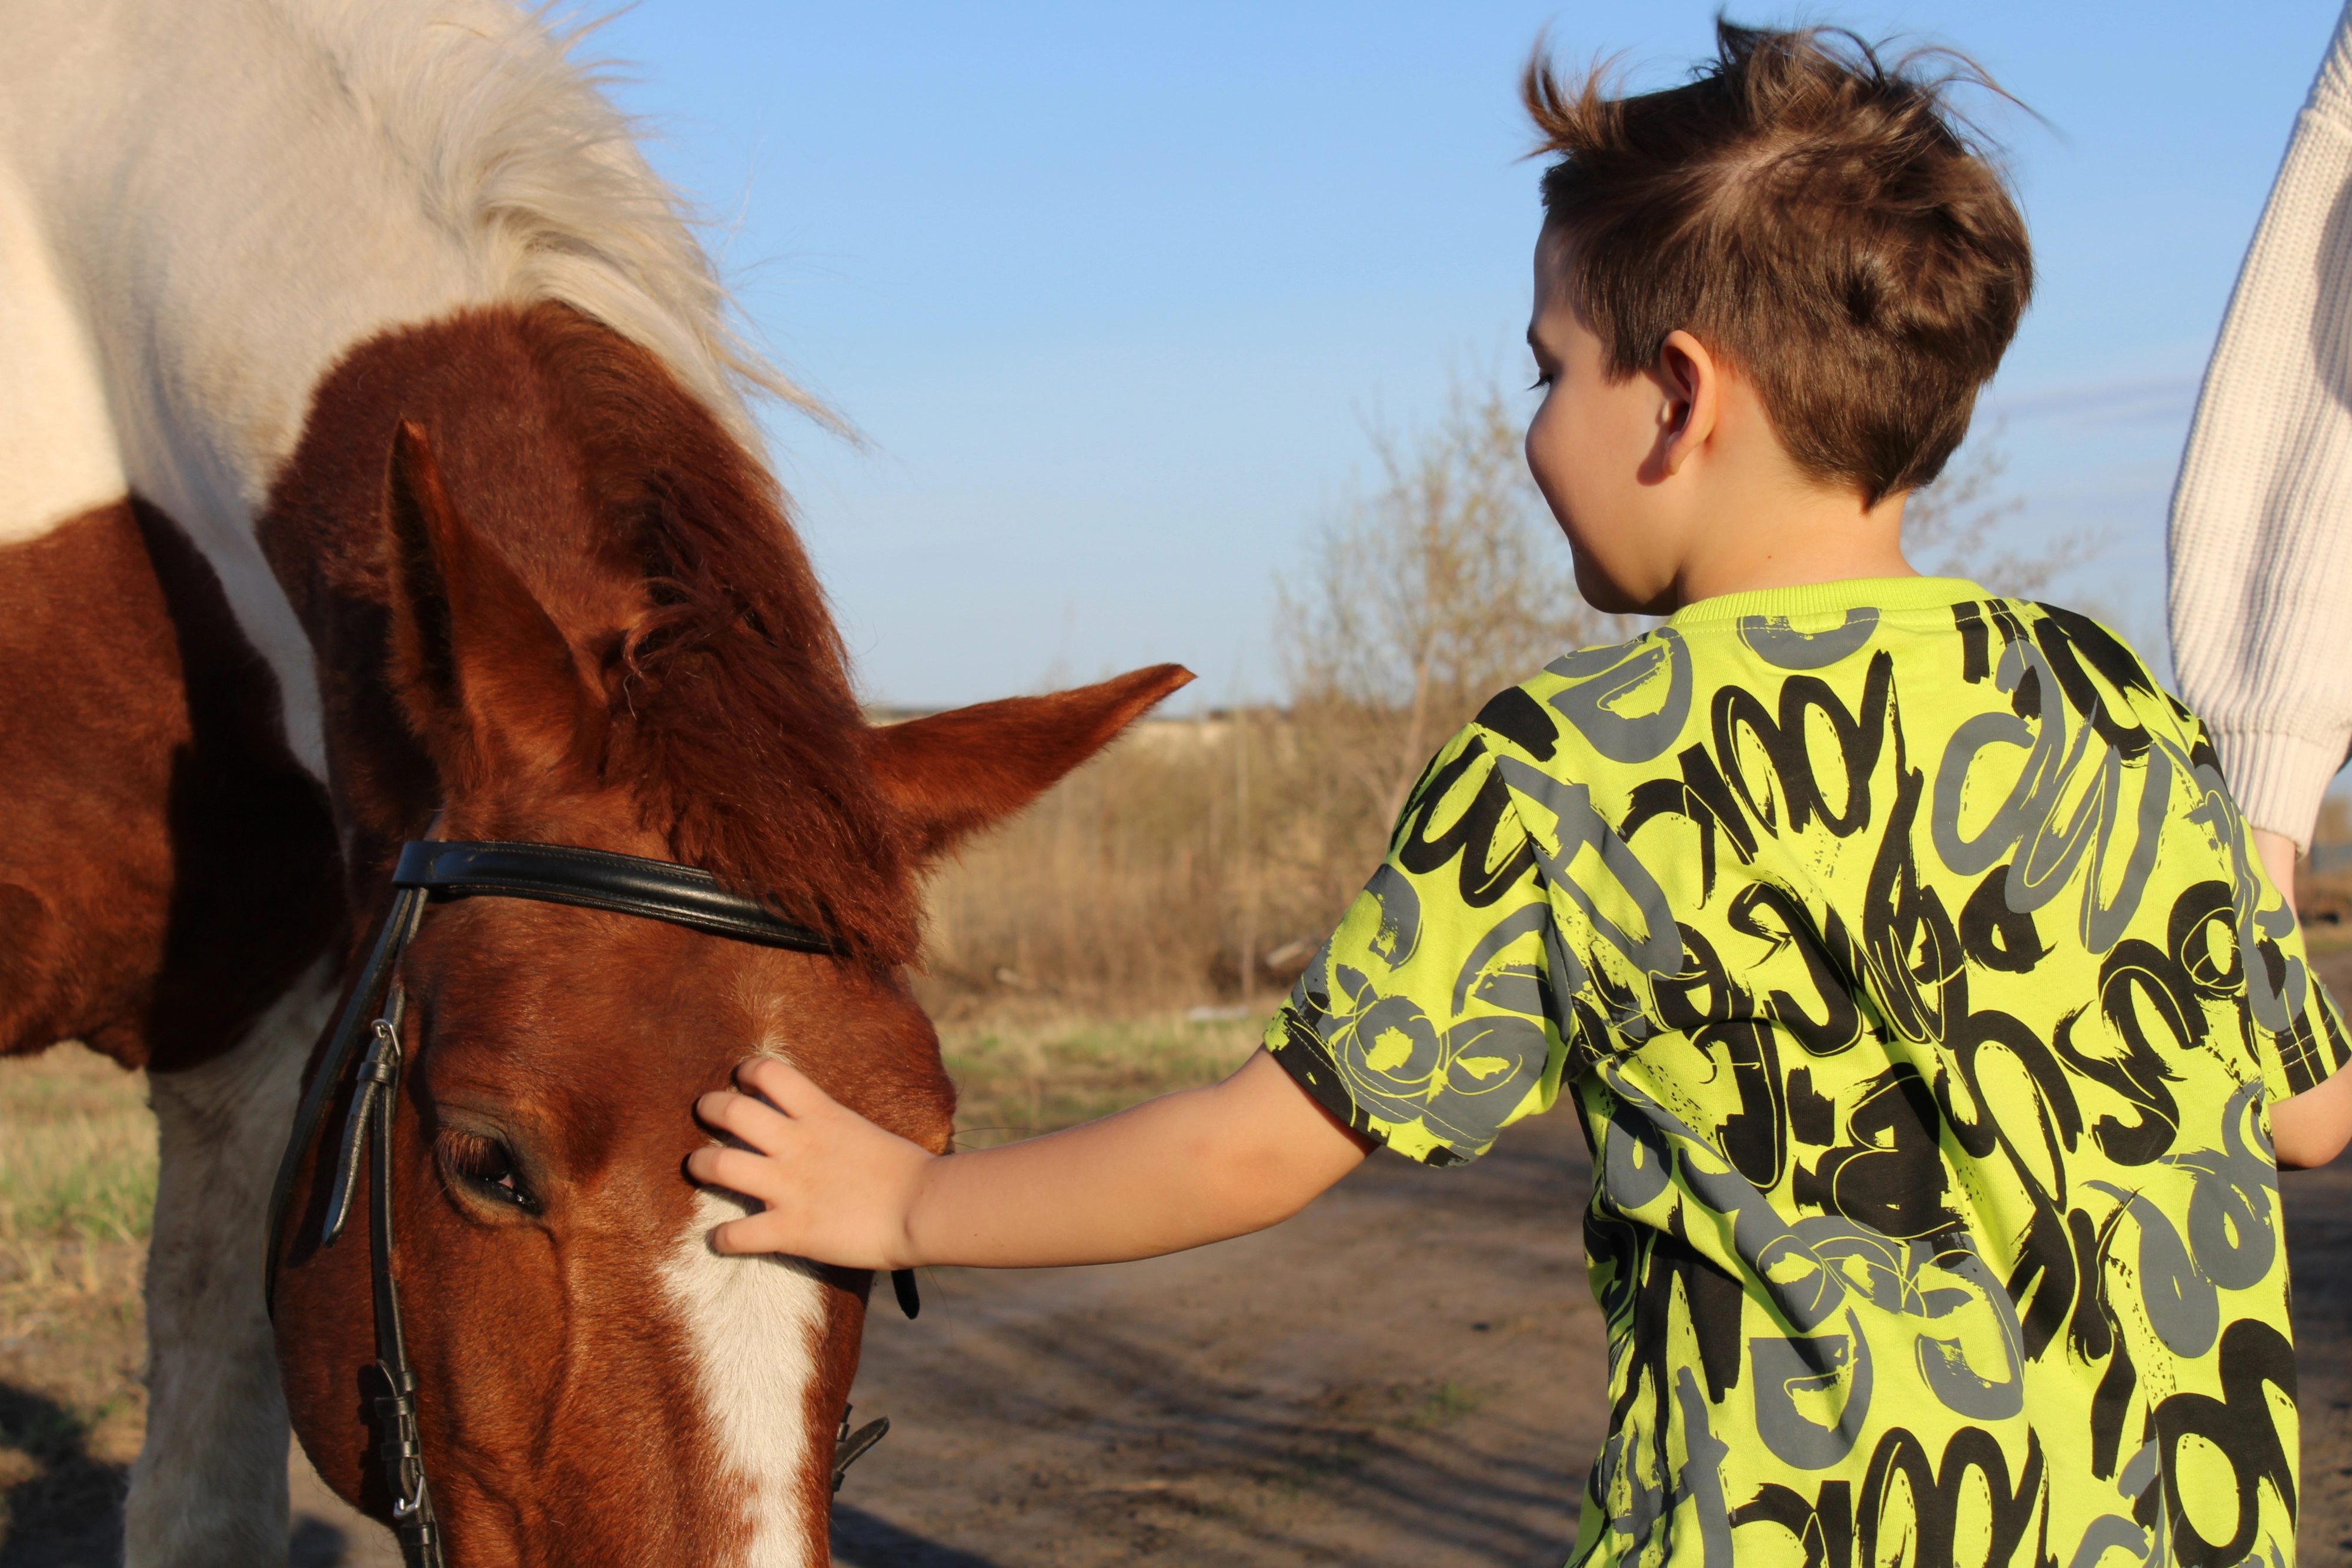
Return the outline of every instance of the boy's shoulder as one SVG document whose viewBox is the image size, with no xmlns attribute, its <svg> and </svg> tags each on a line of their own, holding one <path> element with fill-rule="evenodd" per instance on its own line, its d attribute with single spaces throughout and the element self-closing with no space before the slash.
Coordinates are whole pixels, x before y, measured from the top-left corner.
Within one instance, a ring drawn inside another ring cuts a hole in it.
<svg viewBox="0 0 2352 1568">
<path fill-rule="evenodd" d="M 2093 617 L 2054 603 L 1997 595 L 1965 579 L 1917 578 L 1728 595 L 1699 602 L 1624 641 L 1571 650 L 1487 701 L 1451 750 L 1475 741 L 1561 776 L 1594 781 L 1632 770 L 1677 772 L 1688 747 L 1725 752 L 1746 741 L 1773 754 L 1853 737 L 1857 727 L 1877 730 L 1896 715 L 1930 731 L 2005 708 L 2021 723 L 2037 724 L 2045 713 L 2088 724 L 2137 756 L 2152 727 L 2200 765 L 2219 767 L 2200 724 L 2129 643 Z"/>
</svg>

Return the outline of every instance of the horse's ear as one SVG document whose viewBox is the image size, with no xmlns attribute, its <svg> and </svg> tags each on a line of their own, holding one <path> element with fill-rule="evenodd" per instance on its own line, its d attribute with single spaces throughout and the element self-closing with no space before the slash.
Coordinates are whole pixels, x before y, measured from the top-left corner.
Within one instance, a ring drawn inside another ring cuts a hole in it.
<svg viewBox="0 0 2352 1568">
<path fill-rule="evenodd" d="M 423 739 L 446 781 L 477 781 L 511 770 L 542 772 L 574 752 L 593 710 L 564 636 L 502 556 L 467 524 L 452 502 L 423 427 L 404 421 L 394 434 L 385 499 L 385 547 L 391 590 L 390 678 L 411 728 Z"/>
<path fill-rule="evenodd" d="M 920 857 L 940 854 L 961 839 L 1020 810 L 1097 751 L 1147 709 L 1195 677 L 1179 664 L 1163 664 L 1136 671 L 1103 683 L 1041 696 L 1003 699 L 867 730 L 865 748 L 881 789 L 898 810 Z"/>
</svg>

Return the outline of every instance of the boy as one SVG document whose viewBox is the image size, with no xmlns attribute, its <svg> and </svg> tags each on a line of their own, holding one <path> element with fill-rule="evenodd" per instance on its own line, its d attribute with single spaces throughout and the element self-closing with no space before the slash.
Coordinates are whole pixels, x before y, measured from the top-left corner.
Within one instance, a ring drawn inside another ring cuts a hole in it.
<svg viewBox="0 0 2352 1568">
<path fill-rule="evenodd" d="M 782 1250 L 855 1268 L 1072 1264 L 1151 1256 L 1275 1224 L 1341 1176 L 1376 1143 L 1440 1166 L 1476 1157 L 1504 1126 L 1571 1092 L 1595 1158 L 1587 1254 L 1610 1330 L 1612 1427 L 1587 1488 L 1578 1563 L 1944 1563 L 2292 1562 L 2297 1426 L 2274 1162 L 2324 1163 L 2352 1135 L 2347 1037 L 2303 963 L 2294 919 L 2261 873 L 2200 728 L 2124 646 L 2087 619 L 1912 572 L 1898 549 L 1902 502 L 1957 446 L 2031 289 L 2025 230 L 1997 174 L 1949 129 L 1935 85 L 1821 35 L 1721 27 L 1718 61 L 1686 87 L 1612 101 L 1531 65 L 1525 93 L 1549 153 L 1531 341 L 1547 391 L 1526 450 L 1595 606 L 1672 616 L 1626 645 L 1572 653 L 1496 699 L 1429 765 L 1370 884 L 1234 1078 L 1045 1139 L 940 1159 L 856 1119 L 782 1061 L 754 1061 L 699 1113 L 751 1147 L 700 1150 L 690 1172 L 769 1206 L 716 1232 L 723 1250 Z"/>
</svg>

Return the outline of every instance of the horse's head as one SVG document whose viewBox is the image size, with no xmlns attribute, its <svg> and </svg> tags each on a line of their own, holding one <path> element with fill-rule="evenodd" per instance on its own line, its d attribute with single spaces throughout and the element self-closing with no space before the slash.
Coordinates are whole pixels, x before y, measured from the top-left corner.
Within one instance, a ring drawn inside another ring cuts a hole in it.
<svg viewBox="0 0 2352 1568">
<path fill-rule="evenodd" d="M 946 1147 L 953 1103 L 932 1030 L 904 981 L 916 943 L 915 879 L 927 861 L 1032 799 L 1189 676 L 1169 665 L 1080 690 L 868 728 L 856 715 L 814 584 L 779 516 L 745 518 L 707 495 L 717 459 L 646 470 L 553 430 L 507 451 L 531 423 L 503 403 L 498 422 L 404 423 L 374 482 L 383 521 L 373 588 L 351 624 L 373 627 L 381 678 L 352 678 L 329 723 L 360 923 L 382 915 L 388 849 L 440 808 L 440 837 L 573 845 L 697 865 L 837 944 L 833 956 L 765 947 L 647 919 L 507 898 L 461 898 L 433 905 L 404 959 L 408 1061 L 391 1138 L 397 1293 L 418 1382 L 422 1443 L 454 1568 L 489 1563 L 823 1563 L 834 1438 L 856 1364 L 869 1278 L 781 1259 L 723 1259 L 705 1237 L 738 1203 L 689 1184 L 682 1162 L 705 1139 L 688 1108 L 755 1052 L 787 1056 L 845 1103 L 931 1149 Z M 280 1229 L 275 1312 L 289 1403 L 306 1448 L 334 1488 L 382 1517 L 389 1506 L 360 1371 L 376 1357 L 365 1219 L 328 1249 L 318 1239 L 345 1095 L 332 1103 Z M 716 429 L 680 414 L 693 438 L 731 447 Z M 369 733 L 369 706 L 401 721 Z"/>
</svg>

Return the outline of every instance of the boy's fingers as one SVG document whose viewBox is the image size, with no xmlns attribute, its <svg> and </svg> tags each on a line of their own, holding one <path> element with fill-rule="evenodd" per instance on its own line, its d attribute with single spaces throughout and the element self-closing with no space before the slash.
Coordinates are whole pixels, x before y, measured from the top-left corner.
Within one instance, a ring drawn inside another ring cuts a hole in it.
<svg viewBox="0 0 2352 1568">
<path fill-rule="evenodd" d="M 688 1155 L 688 1171 L 698 1181 L 767 1200 L 781 1188 L 772 1177 L 777 1174 L 769 1160 L 759 1155 L 723 1146 L 706 1146 Z"/>
<path fill-rule="evenodd" d="M 714 1248 L 722 1253 L 736 1255 L 773 1253 L 785 1250 L 790 1239 L 788 1229 L 772 1210 L 728 1221 L 716 1228 L 711 1238 Z"/>
<path fill-rule="evenodd" d="M 696 1182 L 707 1185 L 729 1186 L 721 1155 L 739 1152 L 719 1145 L 706 1145 L 692 1152 L 687 1159 L 687 1172 Z"/>
<path fill-rule="evenodd" d="M 773 1056 L 759 1056 L 738 1065 L 734 1075 L 737 1082 L 765 1097 L 787 1114 L 801 1114 L 813 1106 L 826 1103 L 830 1099 L 804 1074 L 790 1063 Z"/>
<path fill-rule="evenodd" d="M 726 1255 L 739 1255 L 761 1251 L 754 1239 L 747 1239 L 742 1233 L 749 1223 L 749 1219 L 738 1219 L 720 1224 L 711 1232 L 710 1240 L 714 1250 Z"/>
<path fill-rule="evenodd" d="M 697 1103 L 698 1113 L 706 1124 L 731 1134 L 765 1151 L 773 1152 L 789 1134 L 790 1122 L 785 1115 L 757 1099 L 728 1089 L 706 1094 Z"/>
</svg>

